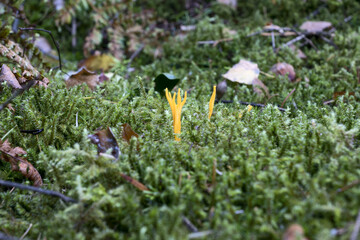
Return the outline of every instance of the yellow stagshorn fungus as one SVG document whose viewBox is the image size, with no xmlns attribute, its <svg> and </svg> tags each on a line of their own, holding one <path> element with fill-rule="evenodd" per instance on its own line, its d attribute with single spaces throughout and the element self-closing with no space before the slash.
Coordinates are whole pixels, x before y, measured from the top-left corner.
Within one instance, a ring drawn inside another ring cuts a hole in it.
<svg viewBox="0 0 360 240">
<path fill-rule="evenodd" d="M 209 116 L 208 114 L 209 121 L 212 115 L 214 105 L 216 93 L 216 86 L 213 86 L 213 91 L 209 104 Z"/>
<path fill-rule="evenodd" d="M 239 115 L 239 118 L 243 118 L 241 117 L 245 114 L 243 113 L 250 112 L 252 110 L 253 106 L 252 105 L 248 105 L 246 109 L 242 110 Z"/>
<path fill-rule="evenodd" d="M 166 97 L 168 101 L 171 108 L 173 119 L 173 126 L 175 135 L 175 139 L 176 141 L 180 141 L 180 138 L 176 135 L 181 133 L 181 111 L 186 101 L 187 96 L 187 92 L 185 90 L 185 93 L 183 101 L 181 101 L 180 90 L 179 88 L 177 98 L 177 105 L 175 102 L 176 93 L 175 92 L 172 98 L 171 93 L 169 93 L 167 88 L 166 87 L 165 94 L 166 92 Z"/>
</svg>

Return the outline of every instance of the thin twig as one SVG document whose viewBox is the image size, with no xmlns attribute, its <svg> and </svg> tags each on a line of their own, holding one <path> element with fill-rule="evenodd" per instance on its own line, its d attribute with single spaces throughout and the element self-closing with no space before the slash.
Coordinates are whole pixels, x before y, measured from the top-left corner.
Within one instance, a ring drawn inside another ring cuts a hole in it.
<svg viewBox="0 0 360 240">
<path fill-rule="evenodd" d="M 24 233 L 20 238 L 20 240 L 23 240 L 30 230 L 32 228 L 33 224 L 31 222 L 29 226 L 27 229 Z"/>
<path fill-rule="evenodd" d="M 262 107 L 262 108 L 266 107 L 266 105 L 257 103 L 247 102 L 240 101 L 238 102 L 242 105 L 250 105 L 256 107 Z M 235 101 L 229 100 L 225 100 L 217 101 L 217 100 L 214 102 L 218 103 L 220 102 L 226 104 L 232 103 Z M 287 110 L 285 109 L 280 107 L 276 107 L 279 108 L 277 109 L 284 112 Z"/>
<path fill-rule="evenodd" d="M 299 36 L 289 41 L 276 49 L 276 53 L 277 52 L 281 49 L 283 48 L 291 45 L 298 41 L 299 41 L 305 38 L 305 35 L 299 35 Z"/>
<path fill-rule="evenodd" d="M 272 44 L 273 51 L 275 54 L 276 50 L 275 39 L 274 32 L 271 32 Z"/>
<path fill-rule="evenodd" d="M 286 97 L 282 103 L 281 106 L 282 109 L 284 105 L 288 98 L 295 92 L 296 88 L 294 88 Z"/>
<path fill-rule="evenodd" d="M 51 196 L 60 198 L 61 199 L 66 202 L 70 202 L 74 203 L 78 202 L 77 200 L 73 199 L 62 194 L 58 192 L 50 190 L 43 189 L 38 187 L 30 186 L 18 183 L 2 180 L 0 178 L 0 185 L 1 185 L 9 187 L 15 187 L 20 189 L 32 191 Z"/>
<path fill-rule="evenodd" d="M 183 216 L 182 219 L 183 222 L 189 230 L 189 231 L 194 232 L 198 232 L 198 231 L 197 227 L 192 224 L 192 223 L 187 217 Z"/>
<path fill-rule="evenodd" d="M 338 47 L 333 41 L 329 39 L 324 36 L 320 35 L 320 38 L 324 41 L 332 46 L 336 49 L 338 49 Z"/>
<path fill-rule="evenodd" d="M 44 129 L 43 128 L 41 129 L 27 130 L 20 130 L 21 133 L 24 133 L 36 135 L 41 133 L 41 131 L 42 133 Z"/>
<path fill-rule="evenodd" d="M 23 30 L 38 31 L 46 32 L 46 33 L 50 34 L 51 38 L 54 43 L 57 50 L 58 55 L 59 59 L 59 68 L 62 72 L 62 64 L 60 50 L 58 43 L 56 42 L 54 37 L 53 36 L 51 31 L 43 29 L 37 28 L 18 28 L 23 31 Z"/>
<path fill-rule="evenodd" d="M 358 237 L 360 229 L 360 211 L 359 211 L 355 224 L 353 231 L 351 235 L 350 240 L 358 240 Z"/>
<path fill-rule="evenodd" d="M 326 3 L 325 3 L 321 5 L 307 16 L 306 19 L 309 19 L 319 14 L 321 9 L 328 6 L 327 5 Z"/>
<path fill-rule="evenodd" d="M 132 62 L 140 53 L 144 48 L 146 46 L 143 44 L 141 44 L 138 48 L 131 56 L 129 60 L 128 67 L 129 68 Z"/>
<path fill-rule="evenodd" d="M 4 109 L 11 101 L 19 95 L 20 95 L 25 91 L 32 87 L 36 82 L 36 80 L 30 80 L 20 89 L 16 89 L 10 97 L 2 104 L 0 104 L 0 111 Z"/>
<path fill-rule="evenodd" d="M 131 65 L 133 61 L 141 52 L 144 49 L 145 45 L 143 44 L 141 44 L 137 50 L 131 55 L 127 66 L 127 72 L 125 78 L 127 79 L 129 76 L 129 72 L 130 74 L 129 70 L 131 67 Z"/>
<path fill-rule="evenodd" d="M 214 40 L 202 41 L 198 41 L 197 44 L 202 45 L 209 44 L 213 46 L 214 47 L 216 47 L 219 43 L 224 42 L 232 41 L 235 39 L 233 38 L 225 38 L 223 39 Z"/>
<path fill-rule="evenodd" d="M 336 193 L 340 193 L 345 191 L 359 184 L 360 184 L 360 180 L 358 180 L 360 179 L 356 180 L 347 185 L 336 190 Z"/>
</svg>

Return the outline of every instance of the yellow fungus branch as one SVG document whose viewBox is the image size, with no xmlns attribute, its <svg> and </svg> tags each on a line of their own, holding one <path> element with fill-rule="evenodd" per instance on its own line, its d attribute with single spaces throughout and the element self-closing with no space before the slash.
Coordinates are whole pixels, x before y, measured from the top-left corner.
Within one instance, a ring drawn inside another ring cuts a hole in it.
<svg viewBox="0 0 360 240">
<path fill-rule="evenodd" d="M 213 91 L 209 104 L 209 114 L 208 118 L 210 121 L 210 119 L 212 115 L 214 105 L 216 93 L 216 86 L 213 86 Z"/>
<path fill-rule="evenodd" d="M 253 106 L 252 105 L 248 105 L 247 108 L 247 109 L 242 110 L 239 115 L 239 118 L 243 118 L 242 117 L 245 112 L 250 112 L 252 110 Z"/>
<path fill-rule="evenodd" d="M 165 93 L 171 109 L 173 118 L 173 126 L 175 135 L 175 139 L 176 141 L 180 141 L 180 139 L 177 135 L 181 133 L 181 111 L 186 101 L 187 96 L 187 92 L 185 90 L 185 93 L 183 101 L 181 101 L 180 90 L 179 88 L 178 90 L 177 101 L 177 105 L 175 102 L 176 94 L 175 92 L 172 98 L 171 93 L 169 93 L 167 88 L 166 87 Z"/>
</svg>

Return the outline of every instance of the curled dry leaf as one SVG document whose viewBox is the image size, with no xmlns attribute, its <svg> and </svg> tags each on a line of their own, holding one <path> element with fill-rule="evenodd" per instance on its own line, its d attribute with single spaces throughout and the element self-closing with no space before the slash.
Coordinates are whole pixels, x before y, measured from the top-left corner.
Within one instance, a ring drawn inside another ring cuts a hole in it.
<svg viewBox="0 0 360 240">
<path fill-rule="evenodd" d="M 114 158 L 118 159 L 120 152 L 118 144 L 109 126 L 104 130 L 100 130 L 95 133 L 96 134 L 90 135 L 88 136 L 93 144 L 96 144 L 98 148 L 98 153 L 105 153 L 107 150 L 112 149 L 111 153 Z"/>
<path fill-rule="evenodd" d="M 243 83 L 249 85 L 253 85 L 254 91 L 261 94 L 263 89 L 267 96 L 268 94 L 268 89 L 264 83 L 258 79 L 258 77 L 260 73 L 260 69 L 259 69 L 257 64 L 246 60 L 240 60 L 240 62 L 236 64 L 223 75 L 223 77 L 229 80 L 234 82 Z"/>
<path fill-rule="evenodd" d="M 304 53 L 303 51 L 302 51 L 293 44 L 288 47 L 292 50 L 292 51 L 296 53 L 297 57 L 301 59 L 306 59 L 307 57 Z"/>
<path fill-rule="evenodd" d="M 309 32 L 309 33 L 313 33 L 322 32 L 322 31 L 331 29 L 333 27 L 331 23 L 326 21 L 305 21 L 300 27 L 301 30 Z"/>
<path fill-rule="evenodd" d="M 120 174 L 122 178 L 123 178 L 137 188 L 142 191 L 149 191 L 149 189 L 143 184 L 136 180 L 131 177 L 121 173 L 122 174 Z"/>
<path fill-rule="evenodd" d="M 89 70 L 92 71 L 108 71 L 109 69 L 113 67 L 116 61 L 114 57 L 110 55 L 106 54 L 97 54 L 92 56 L 91 56 L 84 60 L 79 63 L 79 67 L 84 67 Z"/>
<path fill-rule="evenodd" d="M 20 172 L 21 174 L 27 178 L 32 181 L 34 186 L 42 186 L 43 182 L 41 177 L 39 173 L 33 165 L 25 159 L 18 156 L 21 155 L 26 154 L 26 151 L 19 147 L 12 148 L 9 142 L 6 139 L 3 143 L 0 139 L 0 153 L 1 151 L 0 159 L 2 159 L 5 161 L 9 162 L 11 165 L 11 170 Z"/>
<path fill-rule="evenodd" d="M 284 63 L 278 63 L 272 66 L 271 71 L 277 75 L 286 76 L 287 74 L 289 79 L 292 83 L 293 82 L 296 80 L 296 74 L 292 65 L 282 62 Z"/>
<path fill-rule="evenodd" d="M 22 88 L 15 76 L 11 70 L 7 65 L 3 64 L 1 69 L 0 78 L 0 83 L 3 82 L 7 82 L 8 85 L 15 89 L 20 89 Z"/>
<path fill-rule="evenodd" d="M 218 84 L 216 88 L 216 99 L 219 100 L 223 97 L 227 90 L 227 84 L 226 80 L 224 80 Z"/>
<path fill-rule="evenodd" d="M 86 69 L 84 66 L 83 68 L 79 69 L 79 71 L 71 75 L 70 76 L 66 81 L 66 87 L 68 88 L 84 83 L 86 83 L 88 86 L 92 91 L 96 89 L 95 88 L 99 83 L 99 75 Z"/>
<path fill-rule="evenodd" d="M 122 132 L 122 136 L 123 140 L 124 140 L 129 143 L 131 138 L 131 137 L 135 136 L 134 137 L 138 138 L 140 136 L 137 133 L 132 130 L 131 126 L 127 123 L 126 123 L 122 125 L 123 130 Z"/>
<path fill-rule="evenodd" d="M 282 240 L 307 240 L 307 239 L 304 235 L 304 231 L 302 227 L 298 224 L 293 224 L 289 226 L 286 231 L 283 235 Z"/>
</svg>

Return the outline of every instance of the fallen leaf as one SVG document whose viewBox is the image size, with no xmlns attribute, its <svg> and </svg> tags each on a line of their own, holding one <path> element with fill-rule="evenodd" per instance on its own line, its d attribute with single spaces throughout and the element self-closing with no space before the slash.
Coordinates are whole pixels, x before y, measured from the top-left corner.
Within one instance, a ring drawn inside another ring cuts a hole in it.
<svg viewBox="0 0 360 240">
<path fill-rule="evenodd" d="M 234 82 L 242 83 L 250 85 L 252 85 L 254 80 L 259 76 L 260 71 L 257 64 L 246 60 L 240 60 L 240 62 L 236 64 L 223 75 L 222 76 L 227 79 Z"/>
<path fill-rule="evenodd" d="M 122 178 L 123 178 L 137 188 L 142 191 L 149 191 L 149 189 L 144 185 L 138 181 L 129 176 L 126 175 L 121 173 L 122 174 L 120 174 Z"/>
<path fill-rule="evenodd" d="M 186 32 L 192 31 L 196 29 L 196 25 L 181 25 L 180 28 L 181 31 Z"/>
<path fill-rule="evenodd" d="M 216 88 L 216 99 L 219 100 L 223 97 L 227 90 L 227 83 L 226 81 L 228 80 L 224 80 L 218 84 Z"/>
<path fill-rule="evenodd" d="M 3 64 L 1 69 L 0 78 L 0 83 L 5 81 L 10 86 L 15 89 L 20 89 L 22 88 L 17 79 L 11 70 L 7 65 Z"/>
<path fill-rule="evenodd" d="M 234 9 L 238 8 L 237 7 L 237 0 L 217 0 L 217 2 L 228 6 Z"/>
<path fill-rule="evenodd" d="M 301 30 L 306 31 L 310 33 L 314 33 L 321 32 L 325 30 L 331 29 L 332 28 L 332 24 L 330 22 L 324 21 L 305 21 L 300 27 Z"/>
<path fill-rule="evenodd" d="M 169 73 L 162 73 L 156 77 L 154 81 L 155 83 L 155 91 L 159 92 L 160 94 L 164 96 L 165 95 L 165 91 L 163 91 L 167 88 L 170 92 L 180 80 L 180 79 Z"/>
<path fill-rule="evenodd" d="M 296 74 L 294 70 L 293 66 L 287 63 L 281 62 L 283 63 L 278 63 L 272 66 L 273 67 L 269 70 L 271 71 L 277 75 L 285 76 L 287 75 L 290 81 L 293 82 L 296 80 Z"/>
<path fill-rule="evenodd" d="M 289 226 L 286 231 L 283 235 L 282 240 L 307 240 L 307 239 L 304 235 L 304 231 L 302 227 L 298 224 L 293 224 Z"/>
<path fill-rule="evenodd" d="M 85 82 L 92 91 L 95 90 L 96 85 L 98 85 L 99 81 L 99 75 L 86 69 L 84 66 L 83 68 L 79 69 L 78 72 L 75 73 L 71 75 L 70 76 L 66 81 L 66 88 L 69 88 L 74 86 L 79 85 Z"/>
<path fill-rule="evenodd" d="M 246 60 L 240 60 L 240 62 L 236 64 L 223 75 L 222 76 L 227 79 L 231 81 L 245 84 L 249 85 L 253 85 L 254 91 L 260 94 L 264 91 L 268 96 L 268 89 L 264 83 L 258 79 L 258 77 L 260 73 L 260 69 L 259 69 L 257 64 Z"/>
<path fill-rule="evenodd" d="M 8 104 L 6 107 L 14 114 L 16 110 L 12 107 L 12 104 Z"/>
<path fill-rule="evenodd" d="M 280 26 L 272 24 L 273 23 L 267 23 L 263 28 L 264 30 L 273 31 L 281 31 L 283 30 Z"/>
<path fill-rule="evenodd" d="M 115 64 L 116 63 L 116 59 L 112 56 L 107 54 L 95 54 L 97 55 L 93 55 L 84 60 L 79 63 L 79 67 L 84 67 L 90 71 L 105 71 L 105 72 L 112 68 Z"/>
<path fill-rule="evenodd" d="M 109 77 L 107 76 L 103 73 L 102 72 L 99 76 L 99 83 L 102 83 L 109 80 Z"/>
<path fill-rule="evenodd" d="M 344 91 L 340 91 L 338 92 L 334 92 L 333 97 L 334 100 L 337 100 L 338 97 L 346 95 L 348 93 L 349 96 L 355 96 L 355 92 L 348 92 Z"/>
<path fill-rule="evenodd" d="M 12 148 L 9 142 L 6 139 L 3 143 L 0 139 L 0 151 L 2 154 L 0 155 L 0 159 L 2 159 L 7 162 L 11 163 L 11 170 L 20 172 L 21 174 L 27 178 L 32 181 L 34 186 L 41 186 L 43 183 L 42 179 L 39 173 L 35 167 L 29 162 L 25 159 L 18 156 L 21 155 L 26 154 L 26 151 L 19 147 Z"/>
<path fill-rule="evenodd" d="M 257 93 L 259 94 L 263 94 L 265 91 L 265 95 L 269 97 L 269 92 L 267 87 L 262 81 L 257 78 L 253 81 L 253 90 Z"/>
<path fill-rule="evenodd" d="M 122 136 L 123 140 L 124 140 L 129 143 L 130 143 L 131 137 L 133 137 L 133 136 L 137 138 L 140 136 L 135 132 L 132 130 L 131 126 L 127 123 L 126 123 L 122 125 L 123 130 L 122 132 Z"/>
<path fill-rule="evenodd" d="M 114 158 L 118 159 L 120 152 L 118 144 L 109 126 L 104 130 L 100 130 L 95 133 L 96 134 L 90 135 L 88 136 L 92 143 L 97 145 L 98 149 L 98 153 L 105 153 L 107 150 L 112 149 L 111 153 Z"/>
<path fill-rule="evenodd" d="M 301 59 L 306 59 L 307 57 L 302 51 L 293 44 L 288 47 L 292 50 L 292 51 L 296 53 L 297 57 Z"/>
</svg>

